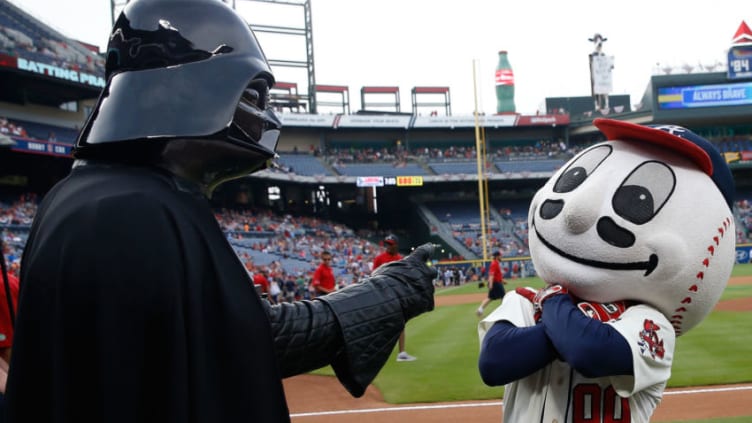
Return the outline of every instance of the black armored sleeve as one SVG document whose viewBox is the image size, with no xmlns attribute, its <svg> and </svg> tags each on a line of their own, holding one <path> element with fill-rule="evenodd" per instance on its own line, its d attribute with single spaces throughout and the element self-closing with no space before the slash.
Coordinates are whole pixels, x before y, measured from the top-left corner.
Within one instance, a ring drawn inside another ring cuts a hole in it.
<svg viewBox="0 0 752 423">
<path fill-rule="evenodd" d="M 434 248 L 428 244 L 419 248 L 405 259 L 383 265 L 369 277 L 345 288 L 312 301 L 305 301 L 266 306 L 271 321 L 275 347 L 283 376 L 291 376 L 331 364 L 340 382 L 354 397 L 360 397 L 386 362 L 407 321 L 411 318 L 433 309 L 433 281 L 437 272 L 426 264 Z"/>
</svg>

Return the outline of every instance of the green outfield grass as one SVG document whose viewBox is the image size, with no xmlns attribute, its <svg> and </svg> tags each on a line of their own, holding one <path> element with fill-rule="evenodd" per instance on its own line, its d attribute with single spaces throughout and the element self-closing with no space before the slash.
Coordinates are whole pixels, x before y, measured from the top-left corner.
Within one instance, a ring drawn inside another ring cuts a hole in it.
<svg viewBox="0 0 752 423">
<path fill-rule="evenodd" d="M 748 276 L 752 275 L 752 264 L 739 264 L 734 266 L 734 268 L 732 272 L 732 276 Z"/>
<path fill-rule="evenodd" d="M 477 330 L 478 319 L 475 314 L 478 303 L 439 307 L 410 321 L 406 327 L 408 351 L 419 358 L 413 362 L 395 362 L 396 351 L 374 381 L 387 402 L 397 404 L 421 402 L 436 402 L 503 398 L 503 387 L 487 387 L 481 380 L 477 368 L 479 345 Z M 752 332 L 752 313 L 715 311 L 697 327 L 677 340 L 677 347 L 669 387 L 752 382 Z M 486 292 L 475 284 L 469 283 L 463 286 L 438 289 L 437 296 Z M 728 286 L 721 299 L 752 297 L 752 285 Z M 509 280 L 507 291 L 521 285 L 537 287 L 543 285 L 539 278 Z M 752 265 L 735 266 L 734 275 L 752 275 Z M 751 421 L 747 419 L 698 420 L 697 422 L 732 422 Z M 315 372 L 319 374 L 333 374 L 329 367 Z M 490 312 L 500 302 L 494 302 L 485 312 Z"/>
<path fill-rule="evenodd" d="M 483 293 L 487 292 L 487 288 L 479 288 L 477 282 L 470 282 L 463 285 L 437 288 L 435 295 L 440 296 L 459 295 L 477 293 Z M 508 291 L 513 290 L 519 286 L 528 286 L 538 288 L 544 285 L 543 281 L 537 277 L 528 277 L 530 278 L 516 279 L 508 279 L 505 288 Z"/>
<path fill-rule="evenodd" d="M 745 298 L 752 297 L 752 285 L 737 285 L 735 286 L 727 286 L 721 298 L 722 300 L 726 300 L 740 298 Z"/>
</svg>

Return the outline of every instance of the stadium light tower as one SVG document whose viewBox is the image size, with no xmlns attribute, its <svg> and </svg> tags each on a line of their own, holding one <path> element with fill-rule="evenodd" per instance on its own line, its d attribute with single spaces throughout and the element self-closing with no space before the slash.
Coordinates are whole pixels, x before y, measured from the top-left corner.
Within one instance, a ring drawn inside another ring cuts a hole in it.
<svg viewBox="0 0 752 423">
<path fill-rule="evenodd" d="M 110 0 L 111 12 L 111 26 L 113 26 L 118 16 L 124 7 L 125 7 L 129 0 Z"/>
<path fill-rule="evenodd" d="M 316 113 L 317 109 L 315 92 L 316 80 L 315 75 L 311 5 L 310 0 L 227 0 L 225 1 L 243 17 L 245 10 L 252 11 L 253 4 L 263 3 L 280 8 L 279 13 L 293 16 L 293 24 L 275 25 L 262 22 L 251 21 L 256 15 L 252 13 L 246 18 L 252 30 L 257 34 L 270 34 L 274 36 L 289 36 L 302 38 L 305 50 L 305 57 L 300 57 L 293 59 L 280 59 L 281 50 L 267 47 L 267 59 L 272 69 L 289 68 L 305 69 L 308 87 L 307 94 L 310 113 Z M 278 73 L 275 69 L 275 76 L 279 78 Z M 246 8 L 246 4 L 252 4 Z"/>
</svg>

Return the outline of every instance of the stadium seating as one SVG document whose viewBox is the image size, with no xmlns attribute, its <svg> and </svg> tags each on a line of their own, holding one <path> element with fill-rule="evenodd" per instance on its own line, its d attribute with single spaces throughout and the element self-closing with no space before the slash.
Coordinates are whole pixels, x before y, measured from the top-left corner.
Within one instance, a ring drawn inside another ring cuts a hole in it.
<svg viewBox="0 0 752 423">
<path fill-rule="evenodd" d="M 445 222 L 451 225 L 462 225 L 477 224 L 479 220 L 478 204 L 475 204 L 468 201 L 459 202 L 449 201 L 439 201 L 426 204 L 427 208 L 436 216 L 439 221 Z"/>
<path fill-rule="evenodd" d="M 69 39 L 30 16 L 7 1 L 0 0 L 0 32 L 3 36 L 0 45 L 4 52 L 31 60 L 54 65 L 72 68 L 80 68 L 96 74 L 104 74 L 104 60 L 100 57 L 77 42 Z"/>
<path fill-rule="evenodd" d="M 475 175 L 478 173 L 477 168 L 477 163 L 474 161 L 459 161 L 455 162 L 430 162 L 426 164 L 432 171 L 439 175 L 446 174 L 468 174 Z"/>
<path fill-rule="evenodd" d="M 319 175 L 332 176 L 334 175 L 332 171 L 324 165 L 318 157 L 308 154 L 280 153 L 279 154 L 278 164 L 284 169 L 298 175 L 309 176 L 315 176 Z"/>
<path fill-rule="evenodd" d="M 494 164 L 500 173 L 521 173 L 528 172 L 532 173 L 541 172 L 549 173 L 558 170 L 567 161 L 562 159 L 560 160 L 516 160 L 494 161 Z"/>
<path fill-rule="evenodd" d="M 752 151 L 752 140 L 745 138 L 738 139 L 728 140 L 723 140 L 715 143 L 715 145 L 721 153 L 731 152 Z"/>
<path fill-rule="evenodd" d="M 424 176 L 429 174 L 423 167 L 415 163 L 408 163 L 403 166 L 397 166 L 387 163 L 370 163 L 368 164 L 350 164 L 337 166 L 335 169 L 342 175 L 347 176 L 383 176 L 387 177 L 408 176 Z"/>
<path fill-rule="evenodd" d="M 29 138 L 46 141 L 50 139 L 50 135 L 54 134 L 55 138 L 54 141 L 69 144 L 74 144 L 78 135 L 78 131 L 74 129 L 23 120 L 13 119 L 12 121 L 22 126 L 27 131 Z"/>
</svg>

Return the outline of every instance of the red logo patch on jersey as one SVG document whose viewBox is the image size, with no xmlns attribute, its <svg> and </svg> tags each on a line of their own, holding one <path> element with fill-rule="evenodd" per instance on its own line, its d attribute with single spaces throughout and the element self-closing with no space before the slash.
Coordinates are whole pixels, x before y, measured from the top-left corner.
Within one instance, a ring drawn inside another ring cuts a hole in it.
<svg viewBox="0 0 752 423">
<path fill-rule="evenodd" d="M 663 340 L 659 338 L 657 333 L 661 328 L 650 319 L 645 319 L 642 330 L 640 331 L 638 344 L 643 355 L 649 354 L 653 359 L 657 358 L 662 359 L 665 354 L 665 349 L 663 344 Z"/>
</svg>

